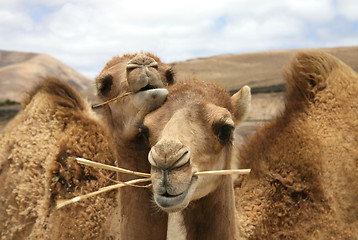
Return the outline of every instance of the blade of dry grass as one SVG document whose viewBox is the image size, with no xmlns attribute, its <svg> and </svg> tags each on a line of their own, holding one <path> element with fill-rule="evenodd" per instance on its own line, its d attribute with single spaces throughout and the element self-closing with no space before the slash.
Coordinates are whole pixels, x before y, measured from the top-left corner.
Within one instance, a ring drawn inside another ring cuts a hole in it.
<svg viewBox="0 0 358 240">
<path fill-rule="evenodd" d="M 102 103 L 94 105 L 92 105 L 92 109 L 99 107 L 114 101 L 129 95 L 133 94 L 133 92 L 126 92 L 128 93 L 124 93 L 124 94 L 111 99 Z"/>
<path fill-rule="evenodd" d="M 146 177 L 150 177 L 152 176 L 148 173 L 137 172 L 125 169 L 112 166 L 96 162 L 81 158 L 76 158 L 77 161 L 82 164 L 86 165 L 100 168 L 119 172 L 126 173 L 139 176 Z M 194 174 L 195 176 L 214 175 L 221 175 L 242 174 L 249 174 L 251 171 L 251 169 L 232 169 L 228 170 L 217 170 L 207 171 L 197 172 Z"/>
<path fill-rule="evenodd" d="M 147 173 L 136 172 L 129 170 L 108 165 L 96 162 L 81 158 L 76 158 L 78 163 L 86 165 L 103 169 L 115 171 L 140 176 L 147 177 L 143 179 L 137 179 L 112 185 L 105 187 L 100 188 L 98 191 L 93 192 L 66 200 L 62 199 L 57 200 L 56 205 L 56 209 L 59 209 L 69 204 L 77 202 L 99 194 L 108 191 L 126 186 L 143 187 L 148 187 L 151 185 L 143 186 L 136 186 L 135 183 L 145 182 L 147 181 L 151 181 L 151 175 Z M 195 176 L 216 175 L 245 174 L 249 174 L 252 169 L 234 169 L 230 170 L 221 170 L 207 171 L 197 172 L 194 174 Z"/>
<path fill-rule="evenodd" d="M 210 175 L 223 175 L 240 174 L 249 174 L 251 171 L 251 169 L 233 169 L 229 170 L 219 170 L 207 171 L 197 172 L 193 175 L 199 176 Z"/>
<path fill-rule="evenodd" d="M 84 165 L 95 167 L 108 170 L 119 172 L 123 173 L 130 174 L 143 177 L 150 177 L 151 175 L 147 173 L 145 173 L 137 172 L 121 168 L 113 166 L 100 163 L 96 162 L 81 158 L 76 158 L 77 162 Z"/>
<path fill-rule="evenodd" d="M 56 209 L 59 209 L 69 204 L 77 202 L 99 194 L 102 193 L 115 189 L 122 188 L 120 187 L 128 186 L 132 185 L 136 183 L 151 181 L 151 179 L 150 178 L 147 178 L 143 179 L 137 179 L 121 183 L 112 185 L 105 187 L 101 188 L 97 191 L 93 192 L 83 195 L 78 196 L 71 199 L 60 199 L 56 201 Z"/>
</svg>

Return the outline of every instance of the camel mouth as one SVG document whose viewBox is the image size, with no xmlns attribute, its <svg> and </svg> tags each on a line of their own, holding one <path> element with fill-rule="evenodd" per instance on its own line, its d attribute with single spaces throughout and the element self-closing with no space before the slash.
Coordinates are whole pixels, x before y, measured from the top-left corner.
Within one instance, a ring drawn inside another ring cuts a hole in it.
<svg viewBox="0 0 358 240">
<path fill-rule="evenodd" d="M 138 92 L 150 90 L 155 89 L 157 88 L 149 84 L 144 87 L 140 89 L 139 90 Z"/>
<path fill-rule="evenodd" d="M 169 213 L 174 212 L 180 211 L 187 207 L 189 203 L 196 188 L 197 177 L 192 177 L 192 179 L 188 187 L 183 193 L 176 195 L 172 195 L 167 192 L 163 193 L 165 194 L 160 194 L 154 193 L 154 199 L 157 205 L 164 211 Z"/>
<path fill-rule="evenodd" d="M 149 112 L 154 110 L 159 107 L 166 101 L 168 93 L 168 90 L 163 88 L 153 88 L 155 89 L 150 89 L 141 91 L 136 93 L 131 96 L 132 98 L 131 100 L 134 106 L 142 111 Z"/>
<path fill-rule="evenodd" d="M 178 205 L 183 202 L 187 195 L 189 191 L 189 189 L 186 190 L 186 191 L 178 195 L 171 195 L 166 192 L 166 193 L 161 195 L 159 194 L 154 194 L 154 197 L 156 202 L 159 206 L 161 208 L 165 211 L 167 211 Z"/>
</svg>

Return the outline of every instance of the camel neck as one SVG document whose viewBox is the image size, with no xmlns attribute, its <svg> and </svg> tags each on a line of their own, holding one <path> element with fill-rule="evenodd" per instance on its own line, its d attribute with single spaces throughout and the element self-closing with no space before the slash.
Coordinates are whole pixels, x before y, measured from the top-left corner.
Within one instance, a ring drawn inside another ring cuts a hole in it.
<svg viewBox="0 0 358 240">
<path fill-rule="evenodd" d="M 158 211 L 152 201 L 152 193 L 150 189 L 144 188 L 124 187 L 119 190 L 119 204 L 110 220 L 112 224 L 110 227 L 110 233 L 114 235 L 118 232 L 120 239 L 141 239 L 145 240 L 158 239 L 165 239 L 167 228 L 167 214 Z M 121 131 L 112 127 L 110 130 L 111 140 L 117 156 L 117 166 L 128 169 L 146 173 L 150 173 L 150 165 L 147 159 L 149 149 L 141 139 L 135 138 L 132 140 L 124 140 L 121 136 Z M 136 176 L 125 174 L 118 174 L 118 179 L 121 181 L 126 181 L 137 178 Z"/>
<path fill-rule="evenodd" d="M 194 202 L 188 208 L 183 210 L 184 223 L 187 234 L 187 240 L 202 239 L 237 239 L 237 228 L 235 220 L 235 214 L 236 214 L 234 198 L 234 194 L 231 176 L 224 176 L 222 182 L 214 192 L 205 197 Z"/>
</svg>

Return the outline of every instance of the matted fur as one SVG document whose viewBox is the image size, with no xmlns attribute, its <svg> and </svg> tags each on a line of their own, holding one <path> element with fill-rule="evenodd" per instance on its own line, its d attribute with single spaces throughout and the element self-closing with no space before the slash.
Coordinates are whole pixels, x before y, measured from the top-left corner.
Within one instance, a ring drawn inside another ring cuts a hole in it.
<svg viewBox="0 0 358 240">
<path fill-rule="evenodd" d="M 51 95 L 51 99 L 53 103 L 66 108 L 70 109 L 79 110 L 83 111 L 88 105 L 74 89 L 68 85 L 63 83 L 64 82 L 59 81 L 54 77 L 48 77 L 47 80 L 45 79 L 39 83 L 38 83 L 27 93 L 23 99 L 22 104 L 23 110 L 30 103 L 32 99 L 37 93 L 42 92 Z"/>
<path fill-rule="evenodd" d="M 358 171 L 357 167 L 358 151 L 358 75 L 349 67 L 333 56 L 324 53 L 311 51 L 313 52 L 300 52 L 292 59 L 291 64 L 285 73 L 287 90 L 287 101 L 285 110 L 276 120 L 263 126 L 240 151 L 240 168 L 252 168 L 251 174 L 244 178 L 240 177 L 236 182 L 236 200 L 241 213 L 240 224 L 243 235 L 248 239 L 352 239 L 358 236 Z"/>
<path fill-rule="evenodd" d="M 83 157 L 107 164 L 114 164 L 114 157 L 104 127 L 94 116 L 88 104 L 67 84 L 50 77 L 41 82 L 31 90 L 29 96 L 25 98 L 23 104 L 24 108 L 8 125 L 3 131 L 3 135 L 0 140 L 0 193 L 1 197 L 0 212 L 0 227 L 1 239 L 104 239 L 109 236 L 105 234 L 105 221 L 116 206 L 116 192 L 114 191 L 63 208 L 55 211 L 55 200 L 60 199 L 65 199 L 96 190 L 111 183 L 100 177 L 97 172 L 88 167 L 79 166 L 75 161 L 74 157 Z M 108 175 L 107 171 L 102 171 L 103 174 Z"/>
</svg>

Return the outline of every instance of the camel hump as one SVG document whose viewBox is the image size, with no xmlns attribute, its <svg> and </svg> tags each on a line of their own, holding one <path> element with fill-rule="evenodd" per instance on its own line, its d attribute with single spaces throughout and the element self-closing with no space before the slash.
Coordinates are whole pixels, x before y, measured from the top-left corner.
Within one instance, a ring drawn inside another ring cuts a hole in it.
<svg viewBox="0 0 358 240">
<path fill-rule="evenodd" d="M 329 77 L 334 70 L 339 70 L 343 68 L 350 68 L 338 59 L 329 54 L 317 51 L 300 51 L 292 58 L 290 66 L 284 71 L 284 76 L 286 80 L 286 84 L 288 99 L 293 100 L 290 98 L 300 98 L 298 100 L 304 99 L 310 101 L 313 99 L 318 92 L 324 90 L 327 86 L 327 81 Z"/>
<path fill-rule="evenodd" d="M 48 94 L 55 105 L 60 106 L 67 108 L 80 110 L 84 110 L 86 105 L 84 101 L 78 92 L 72 87 L 67 83 L 56 78 L 56 77 L 50 76 L 46 77 L 32 88 L 24 98 L 22 102 L 23 109 L 28 105 L 36 94 L 41 93 L 39 92 Z"/>
</svg>

